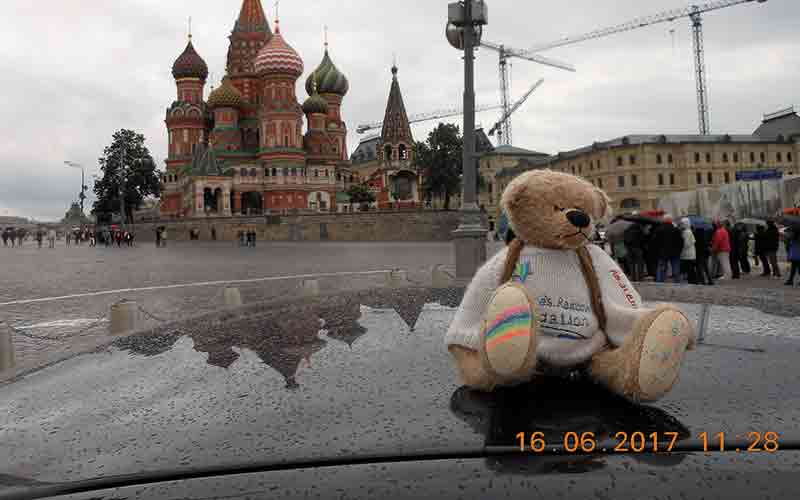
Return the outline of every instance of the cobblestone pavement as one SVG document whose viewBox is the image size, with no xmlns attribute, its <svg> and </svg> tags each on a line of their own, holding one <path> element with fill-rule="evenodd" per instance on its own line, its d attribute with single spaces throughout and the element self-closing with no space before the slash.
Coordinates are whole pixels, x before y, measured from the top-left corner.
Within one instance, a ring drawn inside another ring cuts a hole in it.
<svg viewBox="0 0 800 500">
<path fill-rule="evenodd" d="M 151 245 L 127 248 L 58 247 L 54 250 L 37 248 L 31 243 L 20 249 L 0 248 L 2 267 L 0 283 L 0 303 L 103 291 L 201 282 L 392 269 L 406 269 L 411 285 L 430 285 L 432 267 L 440 263 L 452 269 L 452 243 L 263 243 L 254 249 L 242 248 L 230 243 L 191 242 L 171 244 L 168 248 L 157 249 Z M 146 328 L 223 308 L 223 285 L 139 291 L 24 304 L 0 306 L 0 319 L 14 327 L 14 340 L 19 365 L 25 367 L 37 366 L 108 340 L 108 312 L 112 304 L 124 299 L 137 301 L 140 327 Z M 739 280 L 721 281 L 717 287 L 644 283 L 636 284 L 646 299 L 690 303 L 703 303 L 749 307 L 784 316 L 800 316 L 800 288 L 785 287 L 782 280 L 749 276 Z M 300 278 L 234 285 L 240 289 L 245 304 L 301 295 Z M 322 293 L 386 286 L 386 274 L 323 277 L 318 281 Z M 503 246 L 493 242 L 488 245 L 491 255 Z"/>
<path fill-rule="evenodd" d="M 417 283 L 430 282 L 430 269 L 435 265 L 451 266 L 453 256 L 452 245 L 448 243 L 261 243 L 254 249 L 227 242 L 170 243 L 169 247 L 158 249 L 151 244 L 132 248 L 66 247 L 60 242 L 56 249 L 40 248 L 28 241 L 22 248 L 0 248 L 0 303 L 122 289 L 167 286 L 178 284 L 326 273 L 341 273 L 393 269 L 407 269 L 409 279 Z M 223 285 L 130 292 L 15 305 L 0 306 L 0 318 L 14 327 L 17 359 L 20 364 L 35 363 L 97 343 L 107 337 L 107 319 L 110 306 L 123 299 L 136 301 L 139 307 L 139 324 L 144 327 L 220 309 L 223 305 Z M 234 285 L 240 289 L 244 304 L 301 294 L 300 279 Z M 321 294 L 339 290 L 369 288 L 384 285 L 387 277 L 383 274 L 327 277 L 319 280 Z"/>
</svg>

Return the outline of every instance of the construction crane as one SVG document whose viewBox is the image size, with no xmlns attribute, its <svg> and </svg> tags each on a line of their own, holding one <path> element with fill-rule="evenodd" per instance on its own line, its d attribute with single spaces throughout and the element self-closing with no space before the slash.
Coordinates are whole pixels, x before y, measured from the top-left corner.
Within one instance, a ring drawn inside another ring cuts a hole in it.
<svg viewBox="0 0 800 500">
<path fill-rule="evenodd" d="M 580 35 L 565 37 L 551 43 L 541 44 L 522 52 L 523 55 L 531 56 L 536 53 L 585 41 L 596 39 L 661 23 L 672 22 L 681 18 L 690 18 L 693 34 L 693 45 L 695 61 L 695 72 L 700 134 L 705 135 L 710 134 L 710 125 L 708 103 L 707 78 L 704 60 L 704 51 L 702 21 L 701 14 L 750 2 L 764 3 L 768 0 L 716 0 L 682 8 L 678 8 L 652 15 L 637 18 L 627 22 L 599 29 Z"/>
<path fill-rule="evenodd" d="M 570 64 L 553 59 L 541 56 L 530 51 L 520 50 L 503 45 L 488 41 L 480 41 L 481 46 L 498 52 L 499 58 L 500 93 L 503 112 L 502 114 L 500 132 L 498 140 L 498 145 L 506 144 L 511 146 L 513 142 L 511 121 L 510 84 L 508 73 L 508 59 L 514 57 L 565 70 L 575 72 L 575 67 Z"/>
<path fill-rule="evenodd" d="M 463 109 L 459 108 L 446 109 L 423 113 L 412 115 L 409 118 L 409 124 L 417 123 L 456 116 L 463 114 Z M 378 121 L 359 125 L 356 130 L 358 134 L 362 134 L 371 130 L 381 129 L 383 125 L 382 121 Z M 499 104 L 476 106 L 476 113 L 500 109 L 504 107 Z"/>
<path fill-rule="evenodd" d="M 488 135 L 492 136 L 499 131 L 498 143 L 502 145 L 504 136 L 502 135 L 506 129 L 510 130 L 509 124 L 511 115 L 522 106 L 525 102 L 533 93 L 536 90 L 543 84 L 544 79 L 540 79 L 524 94 L 522 98 L 510 107 L 508 111 L 503 114 L 500 119 L 489 131 Z"/>
</svg>

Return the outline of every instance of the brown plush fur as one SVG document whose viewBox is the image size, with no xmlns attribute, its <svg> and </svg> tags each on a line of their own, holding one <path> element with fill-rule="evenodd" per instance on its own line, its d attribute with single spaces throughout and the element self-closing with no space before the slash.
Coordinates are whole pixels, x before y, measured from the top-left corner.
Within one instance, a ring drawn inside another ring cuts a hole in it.
<svg viewBox="0 0 800 500">
<path fill-rule="evenodd" d="M 610 216 L 610 200 L 604 192 L 586 181 L 575 176 L 549 170 L 535 170 L 521 174 L 511 182 L 502 195 L 501 204 L 517 237 L 510 245 L 500 285 L 510 279 L 524 245 L 550 249 L 575 250 L 587 244 L 597 222 Z M 645 311 L 633 326 L 632 333 L 621 347 L 605 350 L 595 355 L 590 365 L 590 374 L 593 379 L 610 390 L 630 400 L 637 402 L 644 400 L 638 386 L 639 363 L 646 335 L 655 318 L 666 310 L 678 310 L 668 304 L 651 311 Z M 450 346 L 449 350 L 454 357 L 462 380 L 466 385 L 479 390 L 490 391 L 498 386 L 524 382 L 504 380 L 486 369 L 479 352 L 457 346 Z M 579 233 L 566 217 L 570 210 L 579 210 L 590 216 L 592 224 Z M 523 371 L 527 380 L 537 375 L 535 353 L 533 351 Z M 689 343 L 693 348 L 694 339 L 692 334 Z"/>
</svg>

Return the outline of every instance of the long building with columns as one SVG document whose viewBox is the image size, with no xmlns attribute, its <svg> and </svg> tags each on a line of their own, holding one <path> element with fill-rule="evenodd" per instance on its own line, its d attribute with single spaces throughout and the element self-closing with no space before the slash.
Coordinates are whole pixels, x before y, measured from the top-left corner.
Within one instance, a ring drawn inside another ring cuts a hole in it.
<svg viewBox="0 0 800 500">
<path fill-rule="evenodd" d="M 260 0 L 244 0 L 229 39 L 226 73 L 220 85 L 204 98 L 209 71 L 206 63 L 194 47 L 191 35 L 184 51 L 172 65 L 178 95 L 166 112 L 166 123 L 169 139 L 160 210 L 162 217 L 189 217 L 250 215 L 271 213 L 340 211 L 350 207 L 337 206 L 336 196 L 358 180 L 351 170 L 347 152 L 347 127 L 341 115 L 342 103 L 349 89 L 348 80 L 333 63 L 326 42 L 322 61 L 306 80 L 304 89 L 309 96 L 301 106 L 295 91 L 297 81 L 304 73 L 304 61 L 283 36 L 278 19 L 272 32 Z"/>
<path fill-rule="evenodd" d="M 744 171 L 777 170 L 786 176 L 800 175 L 800 118 L 792 108 L 764 117 L 761 125 L 750 135 L 630 135 L 541 158 L 521 161 L 518 165 L 504 169 L 495 175 L 498 188 L 493 192 L 492 209 L 498 210 L 499 197 L 512 178 L 527 170 L 547 168 L 580 176 L 606 191 L 612 200 L 616 213 L 657 208 L 659 199 L 670 193 L 718 186 L 736 182 L 736 174 Z"/>
</svg>

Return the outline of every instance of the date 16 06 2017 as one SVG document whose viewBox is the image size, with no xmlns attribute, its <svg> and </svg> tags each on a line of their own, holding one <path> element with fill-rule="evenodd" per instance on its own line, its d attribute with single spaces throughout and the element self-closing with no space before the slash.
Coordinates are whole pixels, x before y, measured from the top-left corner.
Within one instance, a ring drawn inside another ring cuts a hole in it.
<svg viewBox="0 0 800 500">
<path fill-rule="evenodd" d="M 652 453 L 657 452 L 669 452 L 673 450 L 680 434 L 676 432 L 618 432 L 614 434 L 612 442 L 604 441 L 605 447 L 598 447 L 598 439 L 594 432 L 567 432 L 557 438 L 557 441 L 548 440 L 544 432 L 534 432 L 530 434 L 521 432 L 516 435 L 521 451 L 540 453 L 551 451 L 562 451 L 570 453 L 617 452 Z M 697 435 L 704 451 L 775 452 L 779 447 L 779 435 L 775 432 L 758 432 L 752 431 L 743 436 L 735 436 L 732 440 L 734 444 L 727 443 L 724 431 L 714 434 L 702 432 Z"/>
</svg>

